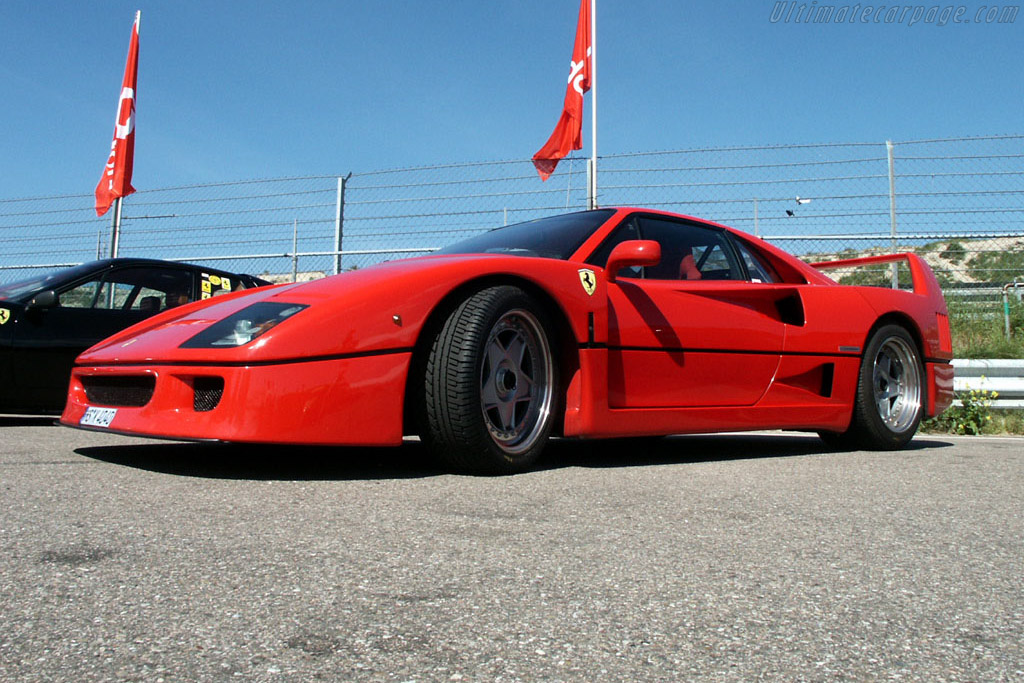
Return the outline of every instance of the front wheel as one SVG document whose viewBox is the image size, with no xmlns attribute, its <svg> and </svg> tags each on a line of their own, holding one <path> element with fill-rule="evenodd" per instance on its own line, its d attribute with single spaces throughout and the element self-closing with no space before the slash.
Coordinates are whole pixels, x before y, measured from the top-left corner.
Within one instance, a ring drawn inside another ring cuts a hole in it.
<svg viewBox="0 0 1024 683">
<path fill-rule="evenodd" d="M 915 434 L 923 415 L 925 402 L 925 374 L 916 343 L 906 329 L 898 325 L 888 325 L 881 328 L 871 337 L 861 364 L 852 421 L 849 429 L 843 434 L 828 433 L 820 434 L 829 446 L 851 446 L 875 450 L 894 450 L 904 447 Z"/>
<path fill-rule="evenodd" d="M 511 285 L 488 288 L 468 297 L 451 313 L 432 342 L 425 364 L 422 388 L 421 437 L 442 461 L 458 469 L 487 474 L 501 474 L 521 471 L 529 467 L 541 453 L 553 428 L 558 384 L 557 367 L 548 332 L 551 328 L 543 309 L 524 291 Z"/>
</svg>

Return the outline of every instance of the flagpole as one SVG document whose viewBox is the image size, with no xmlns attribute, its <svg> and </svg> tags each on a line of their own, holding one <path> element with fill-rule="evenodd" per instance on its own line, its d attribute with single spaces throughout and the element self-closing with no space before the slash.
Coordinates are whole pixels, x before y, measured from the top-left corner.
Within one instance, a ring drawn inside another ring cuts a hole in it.
<svg viewBox="0 0 1024 683">
<path fill-rule="evenodd" d="M 119 244 L 122 216 L 122 197 L 116 197 L 114 201 L 114 209 L 111 228 L 110 258 L 117 258 L 119 251 Z M 137 10 L 134 22 L 134 29 L 135 33 L 140 33 L 141 14 L 141 10 Z"/>
<path fill-rule="evenodd" d="M 591 92 L 592 132 L 592 155 L 587 161 L 587 198 L 588 208 L 595 208 L 597 203 L 596 165 L 597 159 L 595 77 L 594 57 L 595 53 L 593 31 L 596 25 L 595 14 L 596 0 L 579 0 L 579 13 L 562 114 L 547 142 L 531 158 L 542 182 L 550 177 L 559 161 L 582 147 L 582 129 L 585 112 L 585 93 Z"/>
<path fill-rule="evenodd" d="M 590 84 L 592 123 L 592 131 L 591 136 L 592 150 L 590 162 L 590 174 L 588 190 L 588 208 L 597 209 L 597 124 L 596 49 L 596 0 L 590 0 L 590 16 L 591 24 L 590 28 L 591 48 L 591 65 Z"/>
<path fill-rule="evenodd" d="M 114 209 L 112 218 L 111 233 L 110 256 L 113 259 L 118 257 L 122 209 L 122 197 L 117 197 L 114 201 Z"/>
</svg>

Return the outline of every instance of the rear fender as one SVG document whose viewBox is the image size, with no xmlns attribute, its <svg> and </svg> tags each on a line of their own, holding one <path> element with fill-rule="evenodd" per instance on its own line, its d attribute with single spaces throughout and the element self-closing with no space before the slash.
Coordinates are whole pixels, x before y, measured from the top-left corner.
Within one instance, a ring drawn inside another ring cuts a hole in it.
<svg viewBox="0 0 1024 683">
<path fill-rule="evenodd" d="M 932 270 L 920 256 L 912 253 L 903 253 L 815 263 L 814 267 L 824 270 L 906 261 L 912 277 L 913 292 L 875 287 L 855 287 L 861 296 L 874 308 L 878 316 L 874 329 L 896 318 L 905 327 L 918 338 L 922 352 L 926 359 L 948 360 L 952 358 L 952 347 L 949 330 L 947 306 L 939 284 Z"/>
</svg>

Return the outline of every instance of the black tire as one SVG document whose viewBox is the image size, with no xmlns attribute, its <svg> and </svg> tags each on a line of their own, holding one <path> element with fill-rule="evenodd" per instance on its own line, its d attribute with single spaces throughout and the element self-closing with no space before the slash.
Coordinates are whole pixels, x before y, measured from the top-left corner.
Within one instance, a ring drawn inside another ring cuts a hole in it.
<svg viewBox="0 0 1024 683">
<path fill-rule="evenodd" d="M 856 397 L 850 429 L 843 433 L 820 432 L 819 436 L 832 448 L 861 448 L 871 450 L 896 450 L 905 447 L 915 434 L 923 416 L 926 399 L 926 387 L 925 372 L 917 344 L 904 327 L 897 325 L 885 325 L 870 338 L 859 371 Z"/>
<path fill-rule="evenodd" d="M 477 292 L 454 309 L 430 343 L 424 364 L 420 409 L 420 435 L 430 450 L 443 462 L 454 469 L 482 474 L 507 474 L 526 470 L 541 455 L 555 422 L 559 379 L 555 354 L 547 331 L 552 329 L 542 307 L 520 288 L 500 285 Z"/>
</svg>

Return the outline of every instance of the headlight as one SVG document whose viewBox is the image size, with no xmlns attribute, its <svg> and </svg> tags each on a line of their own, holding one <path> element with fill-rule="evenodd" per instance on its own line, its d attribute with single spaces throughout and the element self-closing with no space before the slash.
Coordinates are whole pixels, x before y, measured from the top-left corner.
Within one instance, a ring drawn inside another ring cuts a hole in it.
<svg viewBox="0 0 1024 683">
<path fill-rule="evenodd" d="M 307 307 L 307 305 L 269 302 L 260 302 L 247 307 L 219 321 L 180 345 L 180 348 L 226 348 L 242 346 L 250 342 L 290 317 Z"/>
</svg>

